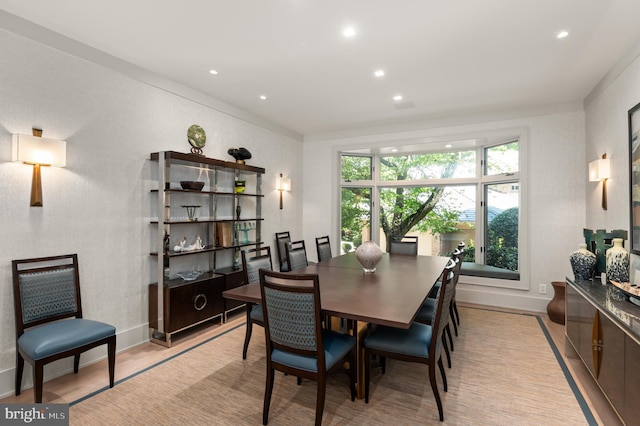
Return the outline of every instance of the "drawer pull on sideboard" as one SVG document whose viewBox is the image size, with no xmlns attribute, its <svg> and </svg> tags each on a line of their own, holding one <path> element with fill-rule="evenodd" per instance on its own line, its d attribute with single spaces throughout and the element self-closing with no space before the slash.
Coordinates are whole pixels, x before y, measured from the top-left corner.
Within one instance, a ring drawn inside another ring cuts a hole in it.
<svg viewBox="0 0 640 426">
<path fill-rule="evenodd" d="M 196 310 L 200 311 L 202 310 L 206 307 L 207 303 L 207 296 L 201 293 L 195 296 L 193 301 L 193 305 Z M 198 306 L 200 300 L 202 301 L 200 306 Z"/>
</svg>

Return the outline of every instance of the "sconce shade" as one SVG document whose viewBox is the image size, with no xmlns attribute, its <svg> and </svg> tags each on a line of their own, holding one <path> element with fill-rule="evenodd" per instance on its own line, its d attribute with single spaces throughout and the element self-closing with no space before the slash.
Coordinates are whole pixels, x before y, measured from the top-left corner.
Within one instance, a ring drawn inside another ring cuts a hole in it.
<svg viewBox="0 0 640 426">
<path fill-rule="evenodd" d="M 280 193 L 280 203 L 279 208 L 283 210 L 283 192 L 286 191 L 290 191 L 291 189 L 291 182 L 290 178 L 285 178 L 282 173 L 280 173 L 276 181 L 276 188 Z"/>
<path fill-rule="evenodd" d="M 31 206 L 39 206 L 43 206 L 42 193 L 41 174 L 40 170 L 41 166 L 47 166 L 66 167 L 66 142 L 62 141 L 21 134 L 14 134 L 12 137 L 12 161 L 16 162 L 20 162 L 33 165 L 33 170 L 31 196 Z"/>
<path fill-rule="evenodd" d="M 277 179 L 276 184 L 277 190 L 282 191 L 290 191 L 291 189 L 291 180 L 292 179 L 283 177 L 281 173 L 280 175 Z"/>
<path fill-rule="evenodd" d="M 605 158 L 593 161 L 589 163 L 589 181 L 598 181 L 610 178 L 610 160 Z"/>
</svg>

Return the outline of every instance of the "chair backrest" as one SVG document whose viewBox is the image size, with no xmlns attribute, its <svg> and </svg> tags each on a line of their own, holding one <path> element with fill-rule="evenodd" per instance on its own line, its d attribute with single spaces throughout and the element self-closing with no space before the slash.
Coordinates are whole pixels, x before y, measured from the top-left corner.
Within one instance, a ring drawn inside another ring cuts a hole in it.
<svg viewBox="0 0 640 426">
<path fill-rule="evenodd" d="M 242 263 L 245 280 L 245 284 L 253 283 L 259 281 L 259 270 L 262 269 L 273 270 L 270 246 L 263 246 L 241 251 Z"/>
<path fill-rule="evenodd" d="M 259 271 L 267 350 L 267 354 L 269 358 L 273 349 L 309 356 L 316 356 L 318 360 L 318 366 L 326 365 L 324 361 L 324 351 L 322 337 L 320 296 L 318 274 L 294 274 L 263 270 Z"/>
<path fill-rule="evenodd" d="M 278 253 L 279 266 L 281 269 L 286 268 L 286 244 L 292 241 L 288 230 L 284 232 L 278 232 L 275 234 L 276 242 L 277 253 Z"/>
<path fill-rule="evenodd" d="M 26 328 L 69 317 L 82 318 L 82 312 L 79 281 L 77 254 L 18 260 L 12 260 L 14 302 L 16 322 L 17 337 L 21 336 Z"/>
<path fill-rule="evenodd" d="M 298 241 L 292 242 L 287 243 L 286 248 L 286 260 L 288 267 L 288 271 L 292 271 L 296 269 L 308 266 L 308 262 L 306 252 L 305 243 L 303 239 Z"/>
<path fill-rule="evenodd" d="M 330 246 L 329 236 L 324 236 L 316 238 L 316 244 L 318 260 L 320 262 L 332 258 L 331 245 Z"/>
<path fill-rule="evenodd" d="M 460 260 L 456 261 L 451 258 L 443 271 L 441 279 L 441 283 L 437 298 L 437 305 L 432 322 L 433 336 L 441 336 L 445 327 L 449 322 L 449 318 L 450 312 L 449 307 L 454 297 L 455 289 L 454 281 L 457 269 L 459 275 L 459 269 L 462 263 Z M 429 350 L 429 357 L 433 359 L 437 359 L 441 349 L 442 339 L 438 338 L 432 338 Z"/>
<path fill-rule="evenodd" d="M 390 245 L 390 254 L 418 255 L 418 236 L 393 236 Z"/>
</svg>

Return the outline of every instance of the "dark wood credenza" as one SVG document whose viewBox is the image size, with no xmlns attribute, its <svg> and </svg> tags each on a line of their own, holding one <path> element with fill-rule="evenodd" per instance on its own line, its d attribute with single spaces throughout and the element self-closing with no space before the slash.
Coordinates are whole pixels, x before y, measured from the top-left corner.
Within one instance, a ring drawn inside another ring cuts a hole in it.
<svg viewBox="0 0 640 426">
<path fill-rule="evenodd" d="M 627 424 L 636 424 L 640 419 L 640 307 L 626 300 L 624 295 L 611 284 L 602 285 L 600 279 L 585 281 L 577 281 L 566 278 L 566 356 L 571 357 L 579 357 L 583 362 L 604 394 L 620 417 Z"/>
</svg>

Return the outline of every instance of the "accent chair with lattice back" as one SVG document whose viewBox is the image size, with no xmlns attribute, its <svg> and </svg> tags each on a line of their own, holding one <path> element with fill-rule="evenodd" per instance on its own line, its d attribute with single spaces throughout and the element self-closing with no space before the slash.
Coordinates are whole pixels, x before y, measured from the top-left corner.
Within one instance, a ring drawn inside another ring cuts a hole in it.
<svg viewBox="0 0 640 426">
<path fill-rule="evenodd" d="M 320 290 L 318 274 L 281 273 L 262 269 L 259 273 L 261 294 L 264 311 L 267 363 L 267 369 L 263 413 L 263 424 L 267 425 L 276 369 L 294 377 L 315 380 L 317 385 L 315 425 L 321 425 L 324 407 L 326 388 L 326 376 L 328 372 L 342 368 L 345 361 L 349 361 L 350 367 L 348 371 L 350 382 L 351 400 L 355 401 L 356 391 L 356 337 L 337 332 L 322 327 Z"/>
<path fill-rule="evenodd" d="M 41 403 L 43 395 L 43 375 L 44 365 L 63 358 L 74 356 L 74 373 L 78 373 L 81 352 L 107 344 L 109 379 L 110 388 L 114 386 L 116 340 L 115 327 L 105 323 L 83 318 L 80 289 L 77 254 L 67 255 L 17 260 L 12 260 L 14 302 L 16 323 L 16 370 L 15 395 L 21 394 L 22 377 L 25 360 L 33 367 L 34 396 L 36 403 Z"/>
<path fill-rule="evenodd" d="M 241 255 L 244 274 L 244 284 L 259 282 L 259 269 L 273 270 L 270 246 L 263 246 L 241 251 Z M 247 303 L 246 309 L 247 313 L 245 339 L 243 349 L 242 358 L 246 360 L 248 348 L 252 334 L 252 325 L 255 324 L 264 327 L 263 309 L 261 304 L 255 304 Z"/>
<path fill-rule="evenodd" d="M 332 254 L 329 236 L 316 237 L 316 245 L 318 261 L 319 262 L 332 258 Z"/>
</svg>

